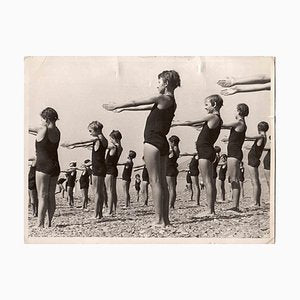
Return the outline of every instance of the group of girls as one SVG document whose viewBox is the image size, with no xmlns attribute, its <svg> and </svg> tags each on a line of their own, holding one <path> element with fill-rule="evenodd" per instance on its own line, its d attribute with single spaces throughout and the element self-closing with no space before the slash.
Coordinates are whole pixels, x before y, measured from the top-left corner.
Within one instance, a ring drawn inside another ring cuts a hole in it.
<svg viewBox="0 0 300 300">
<path fill-rule="evenodd" d="M 158 95 L 153 97 L 131 101 L 121 104 L 110 103 L 102 105 L 106 110 L 118 112 L 129 111 L 150 111 L 146 121 L 144 133 L 144 151 L 143 155 L 145 163 L 142 171 L 147 170 L 155 209 L 155 217 L 153 225 L 166 226 L 170 224 L 169 213 L 169 207 L 174 208 L 176 194 L 177 160 L 180 154 L 179 147 L 179 137 L 172 135 L 169 140 L 170 146 L 166 137 L 171 127 L 182 126 L 191 126 L 201 130 L 196 143 L 197 154 L 193 154 L 191 165 L 191 178 L 197 188 L 195 192 L 197 204 L 200 200 L 200 195 L 198 179 L 199 173 L 198 164 L 201 172 L 206 191 L 207 210 L 195 217 L 215 215 L 216 191 L 216 168 L 219 162 L 220 148 L 215 148 L 214 144 L 218 138 L 222 128 L 231 130 L 228 143 L 228 157 L 227 162 L 234 203 L 233 210 L 239 211 L 240 186 L 239 181 L 240 163 L 242 159 L 242 147 L 244 140 L 255 140 L 254 144 L 249 153 L 249 157 L 256 204 L 260 206 L 260 191 L 257 179 L 259 159 L 266 142 L 266 133 L 269 125 L 265 122 L 260 122 L 258 128 L 258 135 L 254 137 L 245 137 L 246 127 L 245 118 L 249 112 L 248 106 L 244 103 L 237 105 L 236 120 L 228 124 L 224 124 L 219 111 L 223 105 L 223 99 L 218 95 L 212 95 L 205 98 L 204 105 L 207 115 L 194 121 L 172 122 L 177 108 L 174 92 L 181 83 L 179 74 L 175 70 L 164 71 L 158 75 Z M 61 145 L 70 149 L 78 147 L 92 147 L 92 181 L 95 197 L 95 218 L 102 218 L 102 212 L 105 195 L 105 186 L 107 191 L 109 215 L 113 215 L 116 211 L 117 205 L 116 180 L 118 173 L 117 167 L 120 156 L 123 150 L 121 143 L 122 135 L 118 130 L 114 130 L 109 134 L 110 143 L 104 136 L 102 132 L 103 126 L 99 121 L 93 121 L 87 126 L 91 136 L 88 140 L 72 143 L 66 143 Z M 55 124 L 58 117 L 56 112 L 50 108 L 41 114 L 43 121 L 42 127 L 37 130 L 30 132 L 37 135 L 36 145 L 37 159 L 36 167 L 38 196 L 41 201 L 38 211 L 39 226 L 44 226 L 45 211 L 48 210 L 49 222 L 50 227 L 55 207 L 55 187 L 60 170 L 57 155 L 57 149 L 60 139 L 60 133 Z M 130 205 L 129 187 L 134 158 L 136 153 L 130 150 L 122 177 L 124 190 L 126 195 L 125 204 Z M 142 176 L 144 187 L 148 189 L 148 179 Z"/>
</svg>

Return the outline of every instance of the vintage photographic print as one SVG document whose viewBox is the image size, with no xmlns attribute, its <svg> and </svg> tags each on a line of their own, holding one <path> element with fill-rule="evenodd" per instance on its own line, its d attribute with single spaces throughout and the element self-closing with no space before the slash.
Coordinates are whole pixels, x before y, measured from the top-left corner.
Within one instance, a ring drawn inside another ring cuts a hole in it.
<svg viewBox="0 0 300 300">
<path fill-rule="evenodd" d="M 175 57 L 25 57 L 25 142 L 24 231 L 26 243 L 275 243 L 275 122 L 275 57 L 197 57 L 179 56 Z"/>
</svg>

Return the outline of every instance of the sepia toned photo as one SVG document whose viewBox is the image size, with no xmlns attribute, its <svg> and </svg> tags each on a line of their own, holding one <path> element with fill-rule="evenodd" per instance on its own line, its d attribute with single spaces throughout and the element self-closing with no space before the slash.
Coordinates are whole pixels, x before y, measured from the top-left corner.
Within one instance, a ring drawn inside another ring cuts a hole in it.
<svg viewBox="0 0 300 300">
<path fill-rule="evenodd" d="M 25 243 L 275 243 L 275 57 L 197 57 L 179 56 L 175 57 L 28 57 L 24 58 L 25 86 L 25 144 L 24 229 Z"/>
</svg>

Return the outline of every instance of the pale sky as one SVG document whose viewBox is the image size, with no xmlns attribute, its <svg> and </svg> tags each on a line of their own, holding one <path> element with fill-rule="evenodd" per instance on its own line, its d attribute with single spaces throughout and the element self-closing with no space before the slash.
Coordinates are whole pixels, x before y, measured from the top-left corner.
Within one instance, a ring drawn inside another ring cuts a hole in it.
<svg viewBox="0 0 300 300">
<path fill-rule="evenodd" d="M 143 112 L 123 112 L 119 114 L 105 111 L 102 107 L 103 103 L 114 102 L 120 103 L 130 100 L 157 95 L 157 75 L 164 70 L 175 69 L 181 77 L 181 87 L 175 90 L 177 109 L 174 120 L 194 120 L 206 114 L 204 107 L 204 98 L 212 94 L 219 94 L 222 88 L 216 84 L 218 80 L 230 76 L 239 77 L 260 74 L 273 75 L 273 59 L 266 57 L 30 57 L 25 59 L 25 95 L 27 120 L 27 125 L 36 126 L 40 124 L 40 112 L 47 106 L 53 107 L 58 112 L 59 118 L 57 125 L 61 132 L 61 143 L 66 141 L 73 142 L 90 138 L 87 127 L 91 121 L 98 120 L 104 125 L 103 133 L 107 137 L 112 130 L 120 130 L 123 136 L 122 143 L 124 150 L 119 162 L 124 162 L 130 149 L 137 151 L 136 165 L 142 163 L 143 137 L 144 126 L 149 111 Z M 223 96 L 224 105 L 220 112 L 225 123 L 233 120 L 237 103 L 247 103 L 250 109 L 249 115 L 246 119 L 248 127 L 247 135 L 253 135 L 257 133 L 257 125 L 259 121 L 267 121 L 271 126 L 271 93 L 267 91 L 250 93 L 242 93 L 230 96 Z M 192 152 L 199 132 L 192 128 L 185 127 L 170 129 L 169 135 L 177 134 L 181 140 L 180 146 L 181 152 Z M 66 169 L 69 161 L 76 160 L 80 166 L 84 159 L 91 157 L 91 151 L 84 149 L 69 150 L 59 146 L 59 158 L 62 169 Z M 33 156 L 35 152 L 34 143 L 35 137 L 26 134 L 29 155 Z M 221 146 L 222 150 L 226 151 L 226 145 L 219 141 L 230 132 L 226 130 L 221 132 L 219 139 L 216 144 Z"/>
</svg>

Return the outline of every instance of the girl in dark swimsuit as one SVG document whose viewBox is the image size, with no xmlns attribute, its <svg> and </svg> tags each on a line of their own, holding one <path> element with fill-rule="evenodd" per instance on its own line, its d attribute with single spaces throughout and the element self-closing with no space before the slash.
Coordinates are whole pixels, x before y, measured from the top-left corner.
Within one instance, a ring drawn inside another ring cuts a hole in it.
<svg viewBox="0 0 300 300">
<path fill-rule="evenodd" d="M 37 159 L 33 158 L 28 160 L 31 162 L 28 177 L 28 185 L 29 199 L 32 209 L 32 213 L 34 217 L 37 217 L 38 215 L 38 198 L 36 184 L 36 160 Z"/>
<path fill-rule="evenodd" d="M 169 193 L 170 204 L 170 208 L 174 208 L 176 197 L 176 192 L 177 178 L 178 172 L 177 165 L 178 167 L 177 160 L 179 157 L 180 152 L 179 148 L 179 144 L 180 140 L 176 135 L 172 135 L 169 139 L 171 149 L 168 157 L 167 164 L 167 172 L 166 170 L 167 181 Z"/>
<path fill-rule="evenodd" d="M 81 147 L 85 148 L 92 147 L 92 184 L 94 192 L 95 200 L 95 219 L 100 219 L 103 217 L 102 213 L 105 195 L 104 180 L 106 173 L 105 156 L 105 152 L 107 148 L 108 144 L 107 140 L 104 136 L 102 132 L 103 126 L 99 121 L 93 121 L 88 125 L 88 129 L 92 138 L 88 140 L 72 143 L 64 143 L 60 146 L 70 149 Z"/>
<path fill-rule="evenodd" d="M 216 191 L 215 181 L 213 177 L 213 163 L 215 159 L 216 155 L 214 147 L 214 144 L 218 138 L 221 129 L 222 121 L 220 114 L 220 110 L 223 105 L 223 99 L 218 95 L 211 95 L 205 99 L 205 108 L 209 114 L 207 116 L 195 121 L 177 122 L 172 124 L 172 127 L 177 126 L 190 126 L 198 128 L 203 127 L 198 137 L 196 144 L 199 159 L 200 169 L 206 190 L 207 198 L 207 211 L 202 213 L 197 214 L 195 217 L 204 217 L 213 216 L 215 213 Z"/>
<path fill-rule="evenodd" d="M 60 169 L 57 151 L 60 139 L 60 131 L 56 126 L 56 122 L 58 119 L 58 113 L 52 108 L 48 107 L 41 112 L 42 126 L 37 129 L 29 129 L 30 134 L 36 135 L 36 183 L 39 202 L 38 211 L 38 227 L 44 227 L 46 212 L 48 212 L 48 225 L 50 228 L 52 224 L 52 220 L 56 207 L 55 196 L 55 192 L 57 180 L 60 173 Z"/>
<path fill-rule="evenodd" d="M 270 127 L 267 122 L 261 121 L 258 125 L 258 135 L 251 137 L 245 137 L 245 141 L 255 141 L 251 148 L 246 146 L 246 149 L 250 149 L 248 156 L 248 166 L 252 184 L 253 190 L 253 197 L 255 202 L 255 206 L 261 206 L 260 196 L 261 198 L 261 185 L 259 177 L 259 173 L 258 168 L 260 164 L 260 159 L 267 140 L 266 133 Z"/>
<path fill-rule="evenodd" d="M 128 155 L 127 160 L 125 163 L 121 163 L 117 165 L 122 166 L 120 165 L 124 166 L 124 168 L 122 174 L 122 183 L 125 202 L 126 207 L 130 206 L 130 195 L 129 191 L 131 179 L 133 164 L 133 160 L 136 156 L 136 152 L 132 150 L 130 150 Z"/>
<path fill-rule="evenodd" d="M 191 153 L 193 154 L 188 153 L 187 153 L 180 154 L 181 157 L 186 156 L 192 156 L 192 158 L 189 164 L 189 171 L 188 169 L 191 179 L 191 201 L 193 201 L 193 197 L 195 194 L 197 205 L 200 205 L 200 195 L 199 176 L 199 158 L 197 153 Z"/>
<path fill-rule="evenodd" d="M 116 213 L 117 203 L 117 199 L 116 180 L 118 175 L 118 171 L 117 166 L 119 158 L 123 150 L 121 143 L 122 136 L 120 132 L 114 129 L 109 136 L 110 140 L 110 144 L 106 156 L 106 162 L 107 172 L 105 180 L 106 190 L 107 190 L 108 206 L 109 211 L 108 214 L 110 217 Z"/>
<path fill-rule="evenodd" d="M 174 90 L 180 86 L 180 78 L 177 72 L 173 70 L 171 71 L 164 71 L 158 75 L 158 89 L 159 95 L 157 96 L 142 100 L 135 101 L 131 101 L 121 105 L 111 104 L 104 104 L 103 107 L 110 111 L 116 111 L 120 112 L 124 110 L 151 110 L 151 111 L 147 119 L 144 134 L 144 157 L 149 176 L 155 208 L 155 225 L 166 225 L 170 224 L 169 217 L 169 196 L 166 179 L 166 165 L 168 156 L 169 148 L 166 136 L 169 132 L 176 108 L 176 104 L 174 96 Z"/>
<path fill-rule="evenodd" d="M 134 172 L 136 172 L 142 170 L 142 180 L 141 187 L 142 185 L 141 191 L 143 198 L 144 202 L 144 206 L 146 206 L 148 205 L 149 189 L 149 175 L 145 164 L 137 166 L 134 167 Z M 144 157 L 141 158 L 144 160 Z"/>
<path fill-rule="evenodd" d="M 244 142 L 247 128 L 245 118 L 249 113 L 249 108 L 246 104 L 242 103 L 237 105 L 237 109 L 235 118 L 236 120 L 234 122 L 222 125 L 222 129 L 230 129 L 230 135 L 228 139 L 222 139 L 223 143 L 228 141 L 227 152 L 228 157 L 227 161 L 228 169 L 228 176 L 230 179 L 232 193 L 232 197 L 234 205 L 230 210 L 240 212 L 239 206 L 240 198 L 240 183 L 239 179 L 240 167 L 240 162 L 242 161 L 243 157 L 242 147 Z"/>
</svg>

